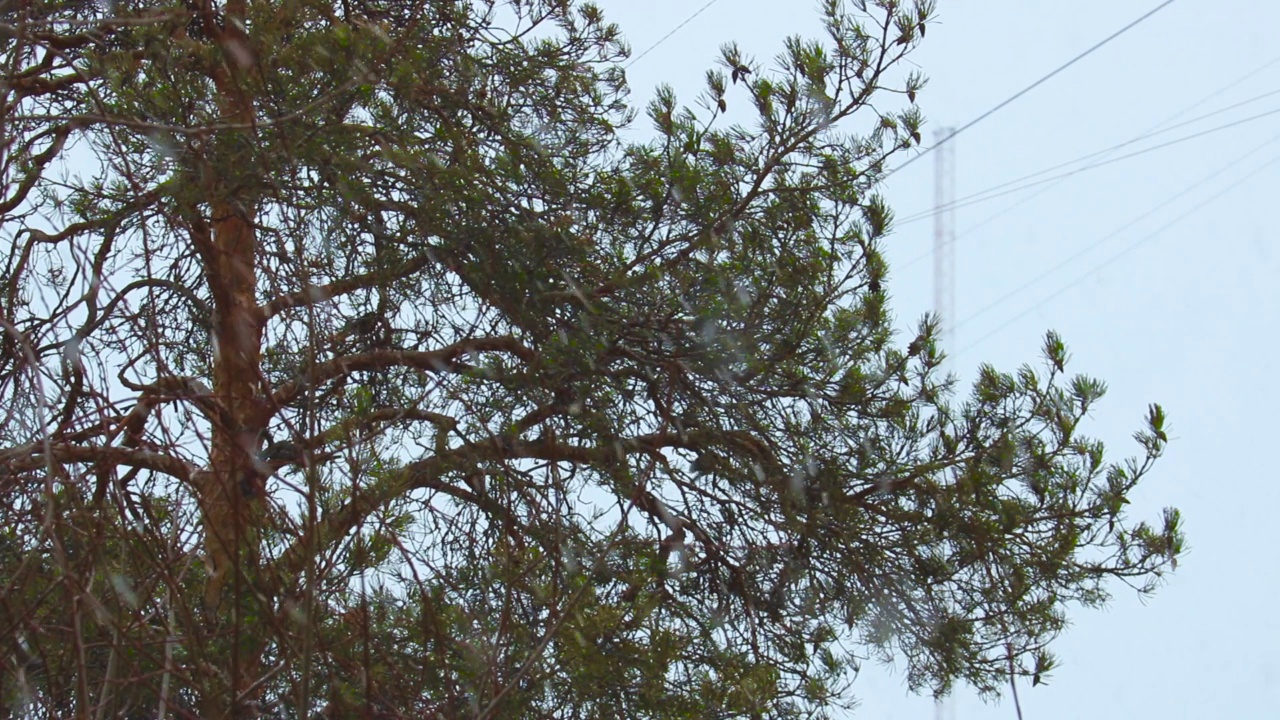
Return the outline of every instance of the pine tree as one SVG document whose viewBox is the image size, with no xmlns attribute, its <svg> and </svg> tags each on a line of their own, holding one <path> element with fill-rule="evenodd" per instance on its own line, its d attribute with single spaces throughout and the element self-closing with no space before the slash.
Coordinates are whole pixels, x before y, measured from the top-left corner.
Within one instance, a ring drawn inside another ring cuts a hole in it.
<svg viewBox="0 0 1280 720">
<path fill-rule="evenodd" d="M 695 111 L 664 87 L 646 109 L 656 140 L 626 141 L 619 131 L 635 121 L 622 68 L 629 48 L 596 6 L 564 0 L 185 0 L 121 0 L 110 7 L 40 1 L 4 8 L 0 236 L 7 247 L 0 276 L 0 662 L 4 708 L 33 717 L 812 717 L 851 701 L 858 664 L 869 658 L 904 658 L 913 688 L 945 693 L 957 680 L 994 693 L 1014 675 L 1042 678 L 1069 607 L 1102 603 L 1115 579 L 1149 592 L 1182 551 L 1177 511 L 1154 525 L 1129 520 L 1123 505 L 1166 445 L 1163 411 L 1152 405 L 1136 459 L 1114 463 L 1077 427 L 1105 390 L 1101 381 L 1065 375 L 1066 349 L 1050 332 L 1042 365 L 1007 374 L 987 366 L 967 396 L 943 373 L 933 318 L 903 345 L 893 334 L 881 247 L 893 217 L 876 189 L 891 159 L 920 144 L 919 75 L 901 70 L 934 13 L 932 0 L 824 3 L 825 37 L 795 40 L 768 66 L 729 44 Z"/>
</svg>

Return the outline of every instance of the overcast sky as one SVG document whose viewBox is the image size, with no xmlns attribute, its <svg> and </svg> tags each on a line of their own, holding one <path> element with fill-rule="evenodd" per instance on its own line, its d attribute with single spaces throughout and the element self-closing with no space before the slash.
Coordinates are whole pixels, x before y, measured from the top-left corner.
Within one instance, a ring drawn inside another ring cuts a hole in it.
<svg viewBox="0 0 1280 720">
<path fill-rule="evenodd" d="M 1274 560 L 1279 487 L 1268 456 L 1280 446 L 1270 415 L 1280 407 L 1274 383 L 1279 256 L 1273 219 L 1280 179 L 1280 113 L 957 211 L 957 320 L 954 369 L 968 379 L 983 361 L 1008 371 L 1037 358 L 1045 329 L 1060 330 L 1073 354 L 1072 369 L 1105 379 L 1111 388 L 1086 431 L 1106 441 L 1113 459 L 1138 451 L 1129 434 L 1140 427 L 1147 403 L 1162 402 L 1170 416 L 1173 443 L 1130 507 L 1135 515 L 1155 520 L 1167 504 L 1182 508 L 1191 551 L 1165 587 L 1147 604 L 1122 585 L 1106 611 L 1073 610 L 1073 625 L 1055 646 L 1063 664 L 1047 686 L 1019 688 L 1026 720 L 1164 718 L 1262 718 L 1280 714 L 1280 627 L 1273 610 L 1280 579 Z M 1118 151 L 1109 158 L 1279 109 L 1280 89 L 1280 4 L 1271 0 L 1179 1 L 956 138 L 956 192 L 962 197 L 1125 142 L 1175 118 L 1181 122 L 1248 100 L 1254 101 Z M 965 124 L 1159 4 L 1160 0 L 939 0 L 939 14 L 913 59 L 931 80 L 919 100 L 932 129 Z M 760 61 L 772 59 L 787 34 L 816 32 L 816 3 L 769 0 L 719 0 L 628 70 L 636 101 L 646 100 L 657 83 L 668 82 L 691 104 L 722 42 L 733 40 Z M 900 224 L 888 242 L 894 310 L 905 328 L 932 304 L 932 219 Z M 705 0 L 597 0 L 640 53 L 701 7 Z M 909 697 L 900 670 L 865 672 L 855 688 L 863 704 L 856 718 L 934 718 L 932 699 Z M 933 201 L 933 157 L 928 155 L 890 179 L 885 191 L 900 220 L 929 209 Z M 961 690 L 945 714 L 960 720 L 1016 717 L 1011 701 L 985 706 L 972 691 Z"/>
</svg>

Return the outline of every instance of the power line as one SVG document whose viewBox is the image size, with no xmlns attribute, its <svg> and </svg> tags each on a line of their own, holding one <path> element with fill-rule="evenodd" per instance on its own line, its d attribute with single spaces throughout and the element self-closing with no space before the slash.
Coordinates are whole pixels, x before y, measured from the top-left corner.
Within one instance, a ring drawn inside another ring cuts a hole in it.
<svg viewBox="0 0 1280 720">
<path fill-rule="evenodd" d="M 1166 0 L 1140 17 L 1126 25 L 1016 93 L 994 107 L 958 128 L 938 142 L 919 153 L 887 173 L 884 177 L 886 179 L 934 150 L 941 145 L 984 120 L 1050 79 L 1130 30 L 1173 3 L 1176 0 Z"/>
<path fill-rule="evenodd" d="M 922 212 L 895 223 L 900 226 L 929 218 L 941 211 L 977 204 L 1059 180 L 1084 172 L 1166 148 L 1280 113 L 1280 107 L 1248 117 L 1230 122 L 1126 154 L 1087 165 L 1062 173 L 1009 188 L 1007 187 L 1079 162 L 1086 159 L 1109 153 L 1145 138 L 1138 138 L 1023 177 L 953 201 L 950 205 Z M 1279 94 L 1279 89 L 1266 95 Z M 1164 130 L 1146 137 L 1162 134 Z"/>
<path fill-rule="evenodd" d="M 1192 120 L 1165 128 L 1166 126 L 1199 107 L 1220 96 L 1280 62 L 1280 55 L 1278 55 L 1179 110 L 1147 129 L 1140 137 L 1152 137 L 1164 128 L 1170 130 L 1249 103 L 1274 93 L 1268 93 L 1225 107 Z M 987 217 L 957 234 L 957 239 L 973 232 L 1052 189 L 1067 178 L 1059 177 L 1057 181 Z M 930 256 L 931 252 L 927 251 L 900 265 L 900 269 L 905 269 L 913 266 Z M 911 215 L 904 221 L 900 221 L 894 224 L 899 225 L 905 222 L 914 222 L 916 215 Z M 1116 146 L 1099 152 L 1104 155 L 1122 146 Z M 1092 156 L 1086 156 L 1067 164 L 1072 164 Z M 1061 166 L 1040 172 L 1048 172 Z"/>
<path fill-rule="evenodd" d="M 960 350 L 956 355 L 966 352 L 1044 305 L 1060 296 L 1139 247 L 1154 239 L 1167 230 L 1217 200 L 1262 172 L 1280 162 L 1280 154 L 1193 206 L 1158 228 L 1126 246 L 1110 257 L 1074 279 L 1050 295 L 1040 300 Z M 1083 250 L 1075 254 L 961 321 L 956 327 L 965 324 L 1021 291 L 1048 277 L 1072 261 L 1184 195 L 1253 155 L 1259 150 L 1280 140 L 1279 134 L 1267 142 L 1255 147 L 1247 153 L 1209 175 L 1099 240 Z"/>
<path fill-rule="evenodd" d="M 1148 134 L 1161 128 L 1245 82 L 1258 74 L 1280 62 L 1280 54 L 1251 70 L 1230 83 L 1223 86 L 1176 112 L 1172 115 L 1148 129 Z M 995 213 L 989 215 L 982 220 L 960 232 L 959 236 L 963 236 L 971 233 L 998 219 L 1006 214 L 1051 190 L 1066 179 L 1062 178 L 1058 182 L 1052 183 Z"/>
<path fill-rule="evenodd" d="M 710 7 L 715 4 L 719 0 L 709 0 L 704 5 L 665 35 L 651 45 L 624 65 L 624 69 L 629 67 L 637 62 L 675 34 Z"/>
<path fill-rule="evenodd" d="M 1210 181 L 1253 156 L 1261 149 L 1280 140 L 1279 134 L 1266 142 L 1252 148 L 1244 154 L 1236 158 L 1138 216 L 1035 277 L 968 316 L 957 324 L 966 324 L 1024 290 L 1040 282 L 1075 260 L 1103 244 L 1112 238 L 1149 217 Z"/>
<path fill-rule="evenodd" d="M 1275 95 L 1280 94 L 1279 88 L 1170 126 L 1164 127 L 1168 120 L 1143 134 L 1120 143 L 1032 173 L 987 188 L 955 200 L 948 208 L 972 204 L 1002 196 L 1007 193 L 992 194 L 1009 187 L 1017 185 L 1026 181 L 1100 156 L 1104 156 L 1134 144 L 1201 121 Z M 897 222 L 899 226 L 911 223 L 929 217 L 945 208 L 938 207 L 927 211 L 922 211 Z M 1193 139 L 1203 134 L 1233 126 L 1236 122 L 1183 138 L 1175 142 Z M 1069 178 L 1071 173 L 1056 176 L 1050 180 Z M 1264 114 L 1239 121 L 1245 122 L 1273 113 Z M 1098 164 L 1078 169 L 1080 171 L 1102 166 Z M 1015 188 L 1017 190 L 1033 187 L 1036 183 Z M 1163 146 L 1156 146 L 1143 151 L 1153 150 Z"/>
</svg>

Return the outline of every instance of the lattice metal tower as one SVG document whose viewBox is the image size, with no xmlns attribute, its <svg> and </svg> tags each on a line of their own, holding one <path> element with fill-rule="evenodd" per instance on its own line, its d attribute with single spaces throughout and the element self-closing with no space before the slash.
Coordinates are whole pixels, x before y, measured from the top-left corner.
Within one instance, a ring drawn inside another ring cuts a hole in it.
<svg viewBox="0 0 1280 720">
<path fill-rule="evenodd" d="M 955 211 L 955 142 L 949 139 L 954 133 L 953 128 L 940 128 L 935 133 L 935 188 L 934 261 L 934 310 L 941 318 L 941 342 L 943 351 L 954 352 L 955 316 L 955 250 L 956 244 L 954 219 Z"/>
<path fill-rule="evenodd" d="M 955 212 L 955 168 L 954 141 L 949 139 L 955 132 L 950 128 L 940 128 L 935 133 L 935 172 L 934 277 L 934 311 L 941 318 L 940 339 L 944 352 L 953 353 L 956 321 L 955 312 L 955 257 L 956 241 L 954 220 Z M 935 699 L 935 720 L 955 720 L 955 703 L 953 697 Z"/>
</svg>

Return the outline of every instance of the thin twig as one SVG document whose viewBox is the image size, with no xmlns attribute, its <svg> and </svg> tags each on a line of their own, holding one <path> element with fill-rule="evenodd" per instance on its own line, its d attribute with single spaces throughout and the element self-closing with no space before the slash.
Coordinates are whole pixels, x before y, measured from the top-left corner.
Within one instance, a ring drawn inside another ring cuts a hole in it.
<svg viewBox="0 0 1280 720">
<path fill-rule="evenodd" d="M 1012 648 L 1008 648 L 1009 680 L 1018 720 L 1023 720 L 1023 714 L 1020 706 L 1020 702 L 1016 685 L 1015 670 L 1013 658 Z"/>
</svg>

